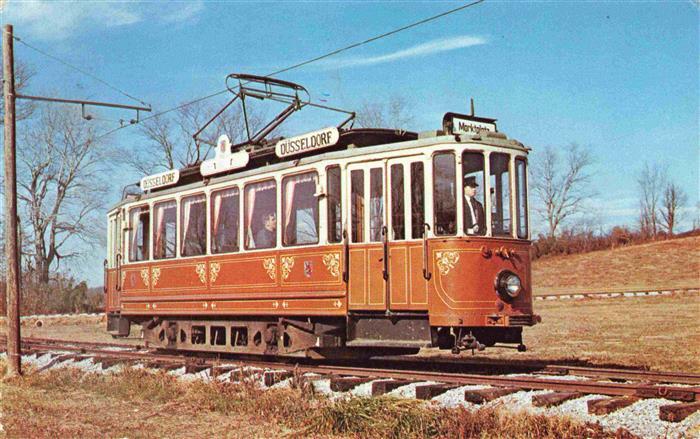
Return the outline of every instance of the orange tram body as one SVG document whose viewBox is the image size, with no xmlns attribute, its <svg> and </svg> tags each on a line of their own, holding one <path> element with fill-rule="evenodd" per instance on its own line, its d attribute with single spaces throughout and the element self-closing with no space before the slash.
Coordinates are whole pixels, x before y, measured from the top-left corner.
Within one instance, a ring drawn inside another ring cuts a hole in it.
<svg viewBox="0 0 700 439">
<path fill-rule="evenodd" d="M 376 129 L 332 128 L 272 142 L 232 146 L 221 137 L 214 158 L 187 168 L 150 176 L 141 181 L 142 193 L 127 196 L 108 213 L 108 256 L 105 262 L 107 329 L 116 337 L 128 335 L 131 322 L 142 324 L 145 339 L 153 346 L 178 350 L 316 357 L 371 356 L 414 352 L 430 346 L 453 350 L 478 349 L 498 343 L 516 344 L 522 351 L 522 329 L 539 321 L 532 308 L 527 191 L 527 148 L 496 130 L 495 120 L 447 113 L 441 130 L 423 133 Z"/>
</svg>

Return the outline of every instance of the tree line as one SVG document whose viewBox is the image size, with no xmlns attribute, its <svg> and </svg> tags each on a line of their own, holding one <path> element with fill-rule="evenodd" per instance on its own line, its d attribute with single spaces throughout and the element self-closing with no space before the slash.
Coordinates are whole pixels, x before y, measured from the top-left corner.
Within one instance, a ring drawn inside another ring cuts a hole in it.
<svg viewBox="0 0 700 439">
<path fill-rule="evenodd" d="M 635 225 L 617 225 L 606 231 L 600 226 L 596 229 L 596 218 L 586 213 L 599 213 L 602 207 L 592 182 L 595 177 L 594 165 L 595 161 L 590 151 L 574 143 L 564 148 L 544 147 L 540 153 L 535 152 L 531 170 L 531 188 L 535 204 L 534 213 L 545 231 L 534 240 L 533 255 L 539 257 L 554 254 L 569 254 L 611 248 L 632 243 L 640 243 L 676 235 L 679 222 L 684 218 L 684 211 L 688 198 L 683 188 L 668 175 L 668 168 L 658 163 L 646 162 L 637 172 L 635 180 L 638 199 L 638 217 Z M 698 219 L 694 218 L 691 234 L 699 228 Z"/>
</svg>

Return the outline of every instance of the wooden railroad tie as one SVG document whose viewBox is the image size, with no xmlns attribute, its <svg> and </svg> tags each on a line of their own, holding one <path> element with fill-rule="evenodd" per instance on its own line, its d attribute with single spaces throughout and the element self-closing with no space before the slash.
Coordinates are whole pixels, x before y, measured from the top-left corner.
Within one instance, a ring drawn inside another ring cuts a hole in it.
<svg viewBox="0 0 700 439">
<path fill-rule="evenodd" d="M 621 397 L 605 398 L 595 399 L 587 401 L 588 412 L 589 414 L 602 415 L 608 414 L 615 411 L 628 406 L 640 400 L 640 398 L 636 397 L 623 396 Z"/>
<path fill-rule="evenodd" d="M 231 372 L 239 368 L 238 366 L 230 365 L 215 365 L 211 367 L 211 373 L 212 377 L 217 377 L 226 373 Z"/>
<path fill-rule="evenodd" d="M 512 387 L 496 387 L 494 388 L 489 388 L 473 390 L 465 390 L 464 399 L 468 402 L 479 404 L 485 403 L 519 391 L 523 389 Z"/>
<path fill-rule="evenodd" d="M 390 392 L 397 388 L 416 382 L 411 380 L 381 380 L 372 382 L 372 396 L 379 396 Z"/>
<path fill-rule="evenodd" d="M 536 395 L 532 396 L 532 405 L 539 407 L 548 407 L 558 405 L 566 401 L 577 398 L 582 396 L 582 394 L 578 392 L 551 392 L 551 393 Z"/>
<path fill-rule="evenodd" d="M 285 370 L 276 370 L 274 371 L 265 371 L 263 377 L 264 385 L 269 387 L 277 383 L 293 376 L 293 372 Z"/>
<path fill-rule="evenodd" d="M 461 386 L 456 385 L 446 384 L 428 384 L 426 385 L 419 385 L 415 387 L 416 399 L 426 400 L 431 399 L 448 391 L 456 388 Z"/>
<path fill-rule="evenodd" d="M 659 411 L 659 416 L 661 420 L 672 422 L 679 422 L 683 420 L 700 409 L 700 401 L 695 402 L 671 404 L 660 406 Z"/>
<path fill-rule="evenodd" d="M 332 377 L 330 383 L 330 390 L 338 392 L 343 392 L 348 391 L 357 386 L 374 380 L 374 378 L 370 378 L 344 377 Z"/>
<path fill-rule="evenodd" d="M 666 386 L 644 386 L 636 389 L 635 395 L 644 398 L 662 398 L 672 400 L 687 402 L 691 402 L 695 401 L 695 393 L 698 389 L 696 388 L 670 387 Z"/>
<path fill-rule="evenodd" d="M 97 358 L 94 360 L 96 364 L 97 363 L 101 364 L 101 370 L 105 370 L 117 365 L 124 364 L 127 362 L 123 359 L 115 358 Z"/>
</svg>

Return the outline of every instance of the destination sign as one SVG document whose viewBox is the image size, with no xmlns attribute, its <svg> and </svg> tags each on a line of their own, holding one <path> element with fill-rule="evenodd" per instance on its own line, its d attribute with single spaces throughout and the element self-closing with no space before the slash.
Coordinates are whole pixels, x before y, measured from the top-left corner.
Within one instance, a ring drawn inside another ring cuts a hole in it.
<svg viewBox="0 0 700 439">
<path fill-rule="evenodd" d="M 316 150 L 322 149 L 333 145 L 337 143 L 340 135 L 338 129 L 334 127 L 330 127 L 324 129 L 280 140 L 276 145 L 276 155 L 281 158 L 305 153 Z"/>
<path fill-rule="evenodd" d="M 140 184 L 140 188 L 145 191 L 168 186 L 176 184 L 179 180 L 179 170 L 171 170 L 157 174 L 147 176 L 141 179 Z"/>
<path fill-rule="evenodd" d="M 452 119 L 452 126 L 453 134 L 465 134 L 469 135 L 478 134 L 484 131 L 492 132 L 496 132 L 496 124 L 494 123 L 475 120 L 468 119 L 461 117 L 454 116 Z"/>
<path fill-rule="evenodd" d="M 215 151 L 215 158 L 203 161 L 200 167 L 200 173 L 204 176 L 208 176 L 228 171 L 245 167 L 248 163 L 249 159 L 249 154 L 245 151 L 238 151 L 235 153 L 231 153 L 231 144 L 228 136 L 223 135 L 219 137 Z"/>
</svg>

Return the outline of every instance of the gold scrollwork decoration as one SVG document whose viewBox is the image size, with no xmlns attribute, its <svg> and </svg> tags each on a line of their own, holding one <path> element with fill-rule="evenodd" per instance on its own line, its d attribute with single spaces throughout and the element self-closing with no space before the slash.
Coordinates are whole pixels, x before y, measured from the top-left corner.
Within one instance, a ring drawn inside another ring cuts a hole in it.
<svg viewBox="0 0 700 439">
<path fill-rule="evenodd" d="M 333 277 L 338 277 L 340 273 L 339 269 L 340 267 L 340 255 L 337 253 L 331 253 L 325 254 L 322 258 L 322 260 L 329 272 Z"/>
<path fill-rule="evenodd" d="M 210 265 L 210 283 L 214 283 L 218 277 L 221 267 L 219 263 L 215 262 L 211 262 Z"/>
<path fill-rule="evenodd" d="M 272 258 L 267 258 L 263 259 L 263 266 L 272 280 L 276 280 L 276 261 L 274 257 L 270 257 Z"/>
<path fill-rule="evenodd" d="M 157 284 L 160 278 L 161 273 L 161 269 L 158 267 L 154 267 L 151 271 L 151 283 L 154 288 Z"/>
<path fill-rule="evenodd" d="M 459 260 L 459 253 L 455 251 L 441 251 L 437 252 L 436 251 L 437 263 L 439 271 L 442 275 L 446 275 L 454 268 L 456 264 Z"/>
<path fill-rule="evenodd" d="M 141 277 L 145 286 L 148 287 L 150 286 L 149 271 L 149 269 L 147 268 L 143 268 L 140 272 Z"/>
<path fill-rule="evenodd" d="M 294 257 L 290 256 L 288 257 L 281 257 L 281 270 L 283 279 L 286 280 L 289 276 L 291 272 L 295 262 Z"/>
<path fill-rule="evenodd" d="M 198 276 L 201 283 L 205 285 L 206 285 L 207 280 L 206 263 L 198 263 L 196 266 L 196 272 Z"/>
</svg>

